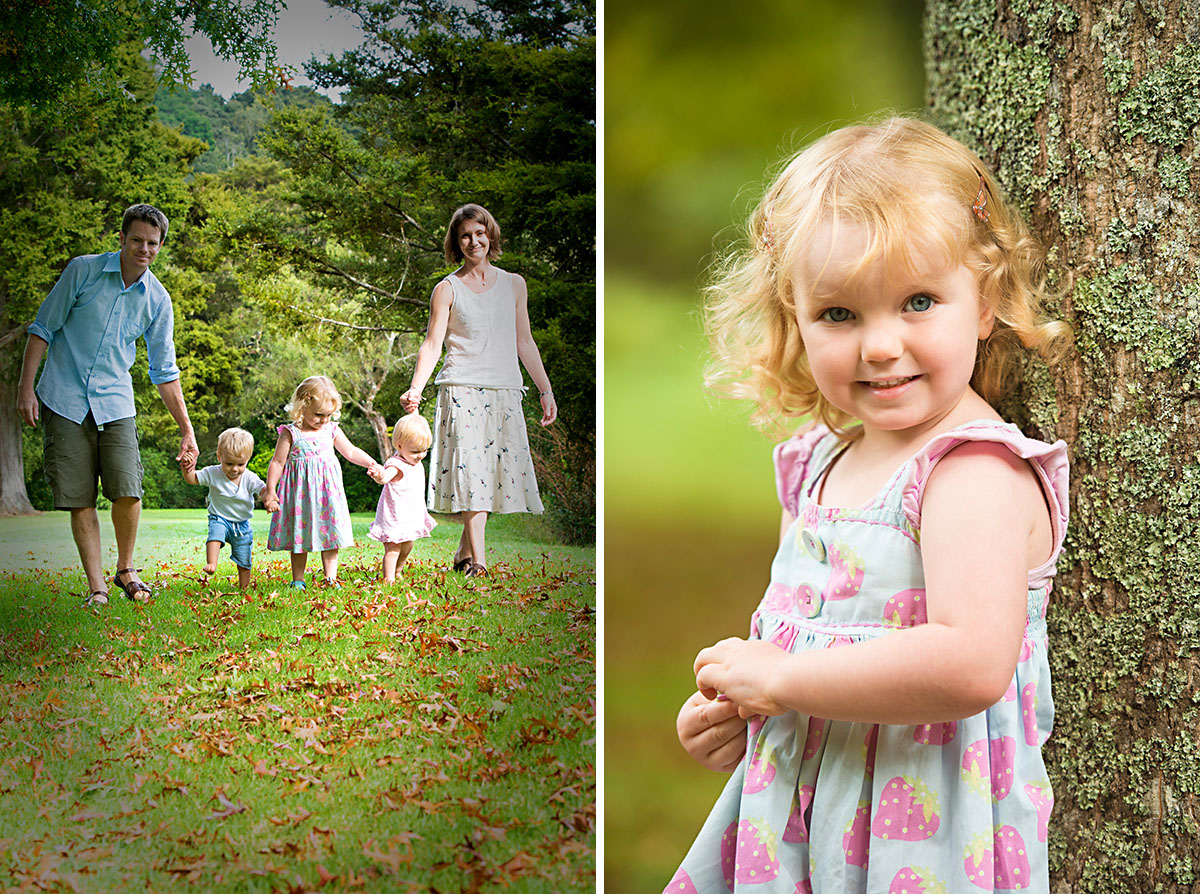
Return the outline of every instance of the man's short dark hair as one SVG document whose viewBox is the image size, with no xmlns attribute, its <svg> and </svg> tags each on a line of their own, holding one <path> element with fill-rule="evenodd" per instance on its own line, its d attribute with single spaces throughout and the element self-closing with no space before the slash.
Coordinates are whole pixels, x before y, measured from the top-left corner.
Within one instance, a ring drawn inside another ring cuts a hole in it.
<svg viewBox="0 0 1200 894">
<path fill-rule="evenodd" d="M 131 205 L 124 213 L 121 228 L 121 234 L 128 234 L 130 227 L 134 221 L 142 221 L 157 227 L 160 231 L 160 243 L 166 240 L 169 225 L 167 218 L 160 210 L 151 205 L 142 203 Z"/>
</svg>

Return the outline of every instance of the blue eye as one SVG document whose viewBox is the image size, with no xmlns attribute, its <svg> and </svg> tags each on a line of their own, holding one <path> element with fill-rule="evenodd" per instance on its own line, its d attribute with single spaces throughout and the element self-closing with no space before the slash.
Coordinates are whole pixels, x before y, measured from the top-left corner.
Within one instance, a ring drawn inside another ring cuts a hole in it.
<svg viewBox="0 0 1200 894">
<path fill-rule="evenodd" d="M 836 323 L 844 322 L 851 318 L 852 314 L 848 309 L 841 307 L 833 307 L 825 310 L 821 315 L 821 319 L 831 322 Z"/>
<path fill-rule="evenodd" d="M 906 308 L 918 312 L 923 312 L 927 311 L 933 306 L 934 302 L 930 296 L 923 294 L 911 296 L 906 303 Z"/>
</svg>

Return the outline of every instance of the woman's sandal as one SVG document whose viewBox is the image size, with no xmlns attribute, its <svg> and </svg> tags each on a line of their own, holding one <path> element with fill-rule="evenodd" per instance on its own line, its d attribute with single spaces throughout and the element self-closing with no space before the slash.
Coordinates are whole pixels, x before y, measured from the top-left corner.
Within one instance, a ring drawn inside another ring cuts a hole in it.
<svg viewBox="0 0 1200 894">
<path fill-rule="evenodd" d="M 146 602 L 152 592 L 151 586 L 140 580 L 131 581 L 127 579 L 124 583 L 118 578 L 131 573 L 136 573 L 140 570 L 131 567 L 116 571 L 112 579 L 113 584 L 120 588 L 128 599 L 137 602 Z M 139 596 L 138 593 L 144 593 L 144 596 Z"/>
<path fill-rule="evenodd" d="M 471 562 L 465 572 L 466 578 L 484 577 L 488 577 L 488 570 L 486 566 Z"/>
<path fill-rule="evenodd" d="M 473 563 L 471 557 L 466 557 L 453 562 L 452 568 L 456 572 L 467 572 L 467 575 L 470 576 L 470 569 Z"/>
<path fill-rule="evenodd" d="M 107 605 L 108 601 L 107 593 L 104 591 L 94 591 L 84 598 L 83 606 L 87 608 L 96 607 Z"/>
</svg>

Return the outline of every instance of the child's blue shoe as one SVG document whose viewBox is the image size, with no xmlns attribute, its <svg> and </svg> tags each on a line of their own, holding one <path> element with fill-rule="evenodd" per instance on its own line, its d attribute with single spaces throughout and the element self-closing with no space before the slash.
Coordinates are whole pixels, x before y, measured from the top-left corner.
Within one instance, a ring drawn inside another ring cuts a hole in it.
<svg viewBox="0 0 1200 894">
<path fill-rule="evenodd" d="M 293 580 L 290 585 L 291 589 L 305 590 L 305 582 L 302 580 Z"/>
</svg>

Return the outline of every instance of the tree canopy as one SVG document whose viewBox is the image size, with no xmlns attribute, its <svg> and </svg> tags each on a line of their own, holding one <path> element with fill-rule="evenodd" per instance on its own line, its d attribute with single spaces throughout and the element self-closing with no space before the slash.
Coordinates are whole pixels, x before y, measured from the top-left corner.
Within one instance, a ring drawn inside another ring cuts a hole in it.
<svg viewBox="0 0 1200 894">
<path fill-rule="evenodd" d="M 286 81 L 288 71 L 278 65 L 271 34 L 284 0 L 16 0 L 0 6 L 0 100 L 15 105 L 41 106 L 61 102 L 78 88 L 107 98 L 128 91 L 120 47 L 130 38 L 151 52 L 165 81 L 189 85 L 193 78 L 184 40 L 193 33 L 207 35 L 217 55 L 238 62 L 241 76 L 259 86 Z"/>
</svg>

